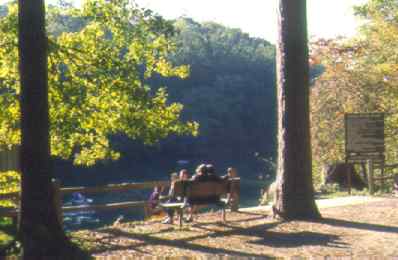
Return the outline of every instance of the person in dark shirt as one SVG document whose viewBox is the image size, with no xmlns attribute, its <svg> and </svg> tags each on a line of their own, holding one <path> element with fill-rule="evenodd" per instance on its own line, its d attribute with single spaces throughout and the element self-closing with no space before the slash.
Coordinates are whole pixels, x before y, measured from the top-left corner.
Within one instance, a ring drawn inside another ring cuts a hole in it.
<svg viewBox="0 0 398 260">
<path fill-rule="evenodd" d="M 182 199 L 180 198 L 175 196 L 174 191 L 175 182 L 179 180 L 188 180 L 189 178 L 189 172 L 185 169 L 184 169 L 179 172 L 178 176 L 177 173 L 173 173 L 171 177 L 171 184 L 168 196 L 168 203 L 178 202 Z M 173 220 L 175 212 L 175 210 L 173 209 L 166 209 L 167 217 L 161 222 L 164 224 L 173 224 Z"/>
<path fill-rule="evenodd" d="M 197 168 L 194 175 L 192 176 L 191 180 L 194 181 L 205 181 L 207 178 L 206 165 L 204 164 L 200 164 Z"/>
<path fill-rule="evenodd" d="M 207 170 L 206 164 L 201 163 L 197 168 L 196 167 L 195 174 L 191 177 L 191 181 L 198 182 L 203 182 L 207 180 L 207 174 L 206 170 Z M 186 219 L 184 220 L 187 222 L 191 222 L 193 219 L 193 214 L 197 212 L 198 208 L 198 207 L 193 205 L 188 208 L 188 215 Z M 187 203 L 190 204 L 195 204 L 196 202 L 197 201 L 188 200 Z"/>
<path fill-rule="evenodd" d="M 191 181 L 204 182 L 220 181 L 222 180 L 220 176 L 216 175 L 214 166 L 211 164 L 202 164 L 197 167 L 196 174 L 192 177 Z M 211 196 L 209 197 L 201 198 L 197 198 L 188 200 L 188 204 L 192 204 L 191 209 L 190 207 L 189 215 L 186 219 L 187 222 L 191 222 L 193 219 L 193 215 L 198 211 L 200 207 L 199 205 L 203 205 L 204 206 L 210 202 L 212 202 L 220 199 L 219 196 Z"/>
<path fill-rule="evenodd" d="M 175 182 L 179 179 L 179 175 L 175 172 L 171 174 L 170 179 L 170 187 L 168 193 L 168 195 L 164 196 L 163 195 L 163 199 L 168 199 L 173 198 L 174 194 L 174 188 Z"/>
<path fill-rule="evenodd" d="M 214 166 L 211 164 L 207 164 L 206 167 L 206 181 L 220 181 L 221 179 L 221 177 L 217 175 L 216 174 Z"/>
</svg>

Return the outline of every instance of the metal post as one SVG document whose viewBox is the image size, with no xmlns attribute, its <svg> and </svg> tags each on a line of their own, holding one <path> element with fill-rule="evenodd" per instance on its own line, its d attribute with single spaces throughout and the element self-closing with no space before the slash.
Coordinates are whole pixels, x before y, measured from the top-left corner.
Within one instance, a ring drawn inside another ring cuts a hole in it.
<svg viewBox="0 0 398 260">
<path fill-rule="evenodd" d="M 369 160 L 367 161 L 368 167 L 368 179 L 369 191 L 370 195 L 373 195 L 374 193 L 374 182 L 373 175 L 374 173 L 373 160 Z"/>
<path fill-rule="evenodd" d="M 349 194 L 350 196 L 351 194 L 352 180 L 351 180 L 352 178 L 351 173 L 352 175 L 351 167 L 348 167 L 351 165 L 347 163 L 347 160 L 345 166 L 347 174 L 348 195 Z"/>
<path fill-rule="evenodd" d="M 381 180 L 381 189 L 383 192 L 385 188 L 384 175 L 384 162 L 385 161 L 381 162 L 380 166 Z"/>
</svg>

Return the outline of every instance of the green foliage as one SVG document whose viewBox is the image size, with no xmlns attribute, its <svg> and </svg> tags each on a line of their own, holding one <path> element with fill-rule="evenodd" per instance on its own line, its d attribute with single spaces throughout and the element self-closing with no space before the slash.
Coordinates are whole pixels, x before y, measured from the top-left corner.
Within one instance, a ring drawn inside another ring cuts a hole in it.
<svg viewBox="0 0 398 260">
<path fill-rule="evenodd" d="M 0 172 L 0 195 L 3 194 L 18 192 L 20 189 L 20 175 L 18 172 L 12 171 L 8 171 L 6 172 Z M 1 206 L 5 207 L 9 207 L 16 206 L 16 202 L 11 200 L 0 200 L 0 208 Z"/>
<path fill-rule="evenodd" d="M 15 227 L 12 223 L 12 222 L 11 218 L 0 217 L 0 249 L 4 249 L 4 248 L 9 246 L 12 241 L 15 240 L 16 235 L 17 231 Z M 19 256 L 21 244 L 19 242 L 15 242 L 12 247 L 5 251 L 6 252 L 2 251 L 0 252 L 2 257 L 4 257 L 4 252 L 6 256 L 7 256 L 11 259 L 15 259 L 11 257 L 15 257 L 16 260 L 18 254 Z M 7 257 L 4 259 L 8 259 Z"/>
<path fill-rule="evenodd" d="M 0 248 L 2 248 L 12 241 L 13 240 L 13 236 L 4 232 L 3 231 L 4 228 L 7 228 L 11 225 L 7 223 L 0 218 Z"/>
<path fill-rule="evenodd" d="M 398 55 L 396 51 L 398 47 L 398 1 L 386 0 L 370 0 L 366 5 L 356 8 L 357 14 L 364 18 L 365 22 L 358 37 L 349 40 L 339 39 L 326 41 L 322 39 L 314 44 L 312 50 L 312 61 L 316 64 L 323 64 L 324 72 L 316 81 L 311 91 L 311 110 L 314 168 L 314 172 L 320 172 L 323 164 L 344 159 L 344 113 L 373 112 L 385 112 L 387 116 L 385 124 L 386 146 L 386 155 L 387 161 L 394 162 L 398 161 L 398 154 L 396 148 L 398 144 L 398 114 L 396 108 L 398 104 Z"/>
<path fill-rule="evenodd" d="M 378 25 L 376 19 L 380 19 L 386 22 L 392 24 L 392 23 L 397 24 L 398 22 L 398 8 L 396 0 L 370 0 L 365 4 L 361 6 L 356 6 L 354 9 L 357 15 L 365 19 L 367 19 L 368 25 L 363 28 L 364 30 L 369 29 L 368 24 Z"/>
<path fill-rule="evenodd" d="M 187 78 L 189 67 L 185 65 L 174 66 L 168 58 L 175 49 L 175 45 L 171 39 L 173 32 L 172 24 L 146 10 L 141 9 L 125 0 L 110 1 L 100 0 L 88 0 L 83 2 L 82 9 L 58 7 L 47 8 L 49 21 L 54 23 L 49 27 L 53 34 L 49 36 L 48 71 L 49 96 L 51 129 L 50 130 L 52 155 L 65 159 L 73 158 L 75 164 L 93 165 L 100 159 L 118 159 L 119 153 L 110 147 L 109 136 L 117 134 L 124 134 L 130 138 L 142 140 L 147 144 L 155 143 L 171 134 L 184 135 L 197 135 L 198 125 L 195 121 L 183 122 L 179 118 L 183 107 L 180 103 L 169 103 L 167 99 L 168 95 L 163 87 L 154 92 L 145 81 L 153 76 Z M 9 146 L 18 144 L 20 140 L 18 99 L 20 90 L 17 63 L 18 59 L 17 44 L 17 5 L 8 5 L 8 14 L 0 20 L 0 97 L 0 146 Z M 67 30 L 54 26 L 56 21 L 66 17 L 74 23 L 75 29 Z"/>
</svg>

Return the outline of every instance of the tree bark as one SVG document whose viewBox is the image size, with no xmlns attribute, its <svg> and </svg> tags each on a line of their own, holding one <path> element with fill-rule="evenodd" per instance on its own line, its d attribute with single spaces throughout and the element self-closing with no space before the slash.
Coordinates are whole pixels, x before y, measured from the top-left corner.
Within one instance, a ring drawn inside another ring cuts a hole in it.
<svg viewBox="0 0 398 260">
<path fill-rule="evenodd" d="M 23 259 L 50 259 L 59 255 L 67 240 L 61 224 L 58 220 L 53 200 L 54 192 L 51 185 L 52 173 L 50 165 L 49 120 L 47 73 L 47 40 L 45 30 L 45 12 L 43 0 L 19 0 L 19 61 L 21 92 L 20 104 L 21 108 L 21 135 L 20 166 L 22 175 L 21 188 L 22 192 L 21 199 L 21 214 L 19 226 L 19 234 L 23 247 Z"/>
<path fill-rule="evenodd" d="M 315 203 L 312 176 L 309 111 L 309 75 L 306 8 L 306 0 L 279 0 L 278 19 L 279 34 L 277 46 L 277 88 L 278 110 L 278 158 L 276 200 L 273 208 L 275 215 L 285 220 L 296 219 L 313 219 L 320 218 L 320 214 Z"/>
</svg>

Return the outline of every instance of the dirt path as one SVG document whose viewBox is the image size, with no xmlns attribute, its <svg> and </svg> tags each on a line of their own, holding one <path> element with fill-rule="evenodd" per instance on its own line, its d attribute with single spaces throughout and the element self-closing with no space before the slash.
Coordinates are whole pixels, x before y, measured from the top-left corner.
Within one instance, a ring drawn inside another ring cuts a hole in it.
<svg viewBox="0 0 398 260">
<path fill-rule="evenodd" d="M 290 257 L 295 256 L 308 257 L 314 259 L 323 259 L 330 256 L 340 258 L 371 259 L 384 257 L 398 260 L 398 198 L 380 198 L 356 197 L 318 202 L 324 220 L 317 222 L 294 221 L 288 222 L 279 222 L 268 217 L 269 213 L 266 209 L 257 209 L 227 214 L 227 224 L 220 223 L 220 213 L 209 213 L 200 215 L 200 219 L 194 223 L 186 224 L 182 230 L 175 226 L 161 224 L 157 222 L 143 223 L 125 223 L 117 226 L 100 229 L 93 231 L 81 231 L 76 234 L 80 237 L 79 242 L 90 248 L 95 255 L 100 259 L 131 259 L 148 256 L 178 256 L 215 258 L 230 256 L 250 257 L 264 259 L 276 257 Z"/>
<path fill-rule="evenodd" d="M 361 196 L 347 196 L 345 197 L 340 197 L 328 199 L 324 199 L 316 200 L 316 203 L 319 209 L 344 206 L 361 204 L 365 203 L 381 201 L 385 199 L 386 198 L 381 197 Z M 267 205 L 263 206 L 253 207 L 241 209 L 241 211 L 246 212 L 260 211 L 269 212 L 271 211 L 271 206 Z"/>
</svg>

